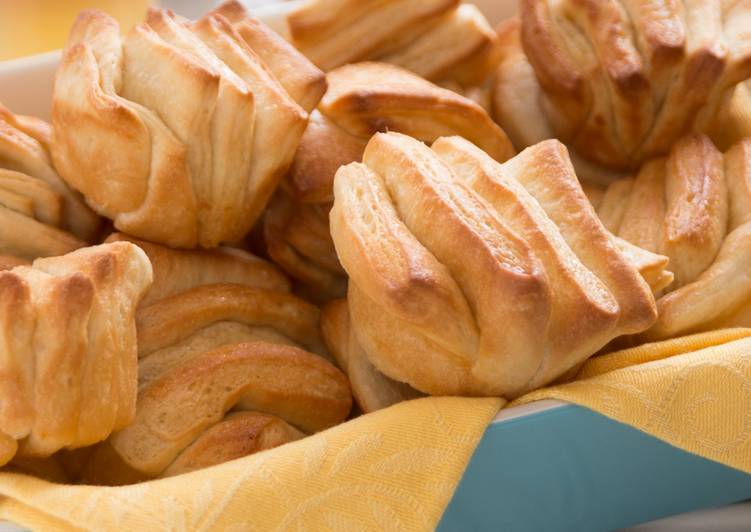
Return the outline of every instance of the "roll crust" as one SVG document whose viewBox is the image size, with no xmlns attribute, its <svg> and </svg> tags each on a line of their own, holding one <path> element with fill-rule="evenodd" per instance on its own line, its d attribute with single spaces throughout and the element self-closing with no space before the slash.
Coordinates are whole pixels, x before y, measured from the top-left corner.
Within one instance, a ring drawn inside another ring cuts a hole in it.
<svg viewBox="0 0 751 532">
<path fill-rule="evenodd" d="M 497 119 L 512 135 L 519 148 L 541 140 L 552 133 L 584 157 L 609 168 L 635 168 L 650 158 L 665 154 L 679 137 L 693 131 L 704 131 L 724 94 L 751 75 L 751 41 L 747 32 L 739 31 L 749 20 L 749 6 L 743 2 L 668 2 L 657 0 L 635 2 L 619 0 L 596 2 L 581 0 L 523 0 L 520 9 L 520 21 L 509 24 L 501 30 L 502 58 L 495 79 L 495 106 Z"/>
<path fill-rule="evenodd" d="M 497 36 L 480 11 L 473 5 L 460 3 L 456 0 L 429 0 L 418 2 L 399 0 L 358 1 L 352 0 L 310 0 L 291 12 L 287 20 L 293 44 L 322 69 L 328 71 L 349 63 L 373 60 L 397 65 L 433 81 L 453 81 L 469 87 L 482 84 L 497 63 L 498 49 Z"/>
<path fill-rule="evenodd" d="M 83 447 L 105 439 L 112 432 L 121 429 L 134 419 L 137 386 L 135 312 L 138 301 L 151 284 L 152 272 L 148 259 L 140 249 L 129 243 L 122 242 L 80 249 L 63 256 L 38 259 L 30 266 L 19 266 L 0 273 L 0 321 L 0 343 L 5 354 L 4 373 L 0 389 L 3 398 L 0 410 L 0 426 L 5 439 L 17 441 L 15 445 L 8 441 L 8 452 L 3 453 L 8 460 L 18 451 L 21 456 L 46 457 L 63 448 Z"/>
<path fill-rule="evenodd" d="M 644 164 L 635 178 L 627 183 L 613 183 L 599 211 L 614 232 L 622 238 L 647 250 L 670 258 L 669 269 L 675 273 L 675 281 L 662 287 L 666 293 L 658 301 L 659 318 L 654 326 L 644 336 L 649 339 L 660 339 L 706 329 L 720 323 L 743 324 L 741 308 L 748 297 L 751 288 L 741 271 L 748 244 L 748 209 L 751 199 L 748 183 L 751 178 L 751 140 L 741 141 L 723 154 L 704 135 L 691 135 L 678 140 L 667 157 L 654 159 Z M 615 207 L 618 202 L 621 206 L 618 211 Z"/>
<path fill-rule="evenodd" d="M 85 204 L 79 194 L 71 190 L 61 179 L 52 165 L 49 152 L 51 129 L 48 124 L 35 118 L 15 115 L 0 104 L 0 254 L 16 257 L 17 261 L 30 260 L 40 257 L 61 255 L 83 246 L 95 238 L 99 228 L 99 219 Z"/>
<path fill-rule="evenodd" d="M 333 181 L 336 170 L 342 165 L 361 160 L 366 143 L 372 134 L 381 131 L 397 131 L 429 143 L 442 135 L 461 135 L 478 145 L 500 161 L 508 159 L 515 152 L 504 132 L 494 124 L 482 107 L 472 100 L 433 84 L 403 69 L 389 64 L 367 62 L 347 65 L 328 72 L 329 87 L 303 136 L 285 186 L 276 194 L 264 216 L 262 231 L 267 252 L 271 258 L 301 284 L 301 293 L 317 301 L 326 301 L 344 295 L 345 279 L 329 234 L 328 214 L 333 200 Z"/>
<path fill-rule="evenodd" d="M 255 19 L 245 17 L 236 5 L 231 3 L 191 24 L 162 9 L 152 8 L 145 21 L 122 38 L 116 21 L 100 11 L 84 11 L 75 22 L 56 77 L 52 113 L 55 132 L 51 155 L 64 180 L 80 191 L 98 212 L 112 219 L 117 228 L 136 236 L 175 247 L 215 247 L 222 242 L 239 240 L 251 228 L 290 164 L 308 116 L 296 99 L 309 108 L 325 86 L 320 72 Z M 293 77 L 290 65 L 300 65 L 300 78 Z M 170 98 L 165 98 L 165 86 L 171 87 Z"/>
<path fill-rule="evenodd" d="M 325 358 L 329 356 L 319 333 L 319 309 L 289 293 L 290 282 L 270 264 L 247 253 L 225 248 L 208 251 L 177 250 L 115 234 L 109 240 L 136 240 L 153 260 L 155 284 L 136 316 L 138 344 L 138 396 L 135 421 L 94 448 L 77 469 L 80 481 L 99 484 L 122 484 L 178 474 L 236 458 L 291 441 L 342 422 L 350 411 L 352 400 L 347 378 Z"/>
<path fill-rule="evenodd" d="M 335 201 L 331 216 L 332 235 L 343 266 L 349 275 L 348 305 L 355 337 L 370 361 L 383 374 L 429 394 L 514 395 L 549 382 L 595 352 L 615 336 L 646 330 L 656 318 L 655 303 L 648 286 L 600 223 L 580 187 L 563 147 L 551 140 L 525 151 L 502 165 L 465 140 L 457 137 L 437 139 L 432 149 L 402 134 L 377 134 L 369 141 L 361 164 L 354 163 L 340 169 L 335 180 Z M 563 312 L 575 304 L 578 312 Z"/>
</svg>

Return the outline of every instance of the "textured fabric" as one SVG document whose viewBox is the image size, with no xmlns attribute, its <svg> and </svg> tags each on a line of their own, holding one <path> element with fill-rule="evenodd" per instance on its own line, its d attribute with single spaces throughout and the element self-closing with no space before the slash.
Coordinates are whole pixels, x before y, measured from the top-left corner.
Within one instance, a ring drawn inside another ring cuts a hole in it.
<svg viewBox="0 0 751 532">
<path fill-rule="evenodd" d="M 521 404 L 543 399 L 557 399 L 585 406 L 606 416 L 637 428 L 677 447 L 746 472 L 751 473 L 751 329 L 726 329 L 637 347 L 590 359 L 580 370 L 572 382 L 530 393 L 512 404 Z"/>
<path fill-rule="evenodd" d="M 503 403 L 499 399 L 427 398 L 403 403 L 356 419 L 303 440 L 228 463 L 176 477 L 119 488 L 57 485 L 26 476 L 8 473 L 0 475 L 0 517 L 37 530 L 239 530 L 431 530 L 437 524 L 487 424 Z"/>
</svg>

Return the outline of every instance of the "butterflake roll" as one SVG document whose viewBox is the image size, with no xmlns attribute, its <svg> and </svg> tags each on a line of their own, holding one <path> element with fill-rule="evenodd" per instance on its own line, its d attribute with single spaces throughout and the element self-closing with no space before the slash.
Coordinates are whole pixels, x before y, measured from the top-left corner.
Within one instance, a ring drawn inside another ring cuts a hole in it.
<svg viewBox="0 0 751 532">
<path fill-rule="evenodd" d="M 451 91 L 439 87 L 401 68 L 381 63 L 367 62 L 343 66 L 328 73 L 327 78 L 329 87 L 303 135 L 285 184 L 270 204 L 264 216 L 262 232 L 269 256 L 304 287 L 306 295 L 317 300 L 325 300 L 342 296 L 345 283 L 328 230 L 328 215 L 333 199 L 333 180 L 335 172 L 341 165 L 360 160 L 368 139 L 377 131 L 397 131 L 429 143 L 440 136 L 460 135 L 470 140 L 501 162 L 514 155 L 513 147 L 505 134 L 478 104 Z"/>
<path fill-rule="evenodd" d="M 362 162 L 341 167 L 335 178 L 331 228 L 338 255 L 350 278 L 347 298 L 353 334 L 375 368 L 392 379 L 429 394 L 490 395 L 513 396 L 548 383 L 620 335 L 642 332 L 656 320 L 656 306 L 649 286 L 617 246 L 611 234 L 602 225 L 580 187 L 564 147 L 558 141 L 546 141 L 528 149 L 501 165 L 469 142 L 458 137 L 438 139 L 431 148 L 403 134 L 376 134 L 367 145 Z"/>
<path fill-rule="evenodd" d="M 248 254 L 222 249 L 208 252 L 175 250 L 149 243 L 144 247 L 154 263 L 155 285 L 137 314 L 139 362 L 139 389 L 135 421 L 97 447 L 81 461 L 79 476 L 85 482 L 101 484 L 124 484 L 157 477 L 168 476 L 219 463 L 282 444 L 342 422 L 350 411 L 352 400 L 347 378 L 324 357 L 329 356 L 319 333 L 319 309 L 288 293 L 289 281 L 271 265 Z M 111 240 L 130 238 L 123 235 L 112 235 Z"/>
<path fill-rule="evenodd" d="M 146 255 L 135 245 L 121 242 L 79 249 L 63 256 L 36 259 L 31 266 L 20 266 L 0 273 L 0 343 L 3 347 L 3 375 L 0 381 L 0 463 L 7 463 L 16 453 L 24 457 L 46 457 L 61 449 L 83 447 L 105 439 L 112 432 L 122 429 L 134 419 L 137 387 L 137 359 L 135 310 L 139 300 L 151 284 L 152 270 Z"/>
<path fill-rule="evenodd" d="M 99 228 L 99 219 L 85 204 L 79 194 L 69 189 L 53 168 L 49 153 L 51 129 L 47 123 L 32 117 L 15 115 L 0 104 L 0 269 L 5 269 L 41 257 L 61 255 L 83 246 L 94 239 Z"/>
<path fill-rule="evenodd" d="M 327 71 L 348 63 L 372 60 L 393 64 L 406 68 L 427 79 L 453 81 L 465 86 L 480 85 L 488 77 L 497 61 L 498 53 L 497 36 L 479 9 L 470 4 L 460 4 L 458 0 L 424 0 L 417 2 L 406 0 L 308 0 L 290 13 L 287 20 L 293 44 L 322 69 Z"/>
<path fill-rule="evenodd" d="M 55 81 L 52 115 L 55 132 L 51 155 L 62 177 L 82 194 L 99 213 L 113 220 L 117 228 L 139 237 L 175 247 L 215 247 L 222 242 L 240 240 L 253 225 L 290 164 L 308 117 L 305 108 L 313 108 L 325 88 L 324 75 L 290 46 L 256 20 L 246 16 L 234 2 L 191 24 L 162 9 L 150 9 L 147 19 L 122 37 L 116 20 L 99 11 L 84 11 L 74 23 Z"/>
<path fill-rule="evenodd" d="M 751 251 L 751 138 L 740 142 L 723 154 L 704 135 L 692 135 L 679 139 L 667 157 L 653 159 L 644 164 L 635 178 L 623 180 L 612 184 L 607 191 L 598 212 L 605 225 L 622 238 L 640 247 L 669 257 L 671 270 L 676 279 L 664 289 L 667 293 L 658 300 L 659 319 L 645 335 L 650 339 L 661 339 L 696 331 L 732 326 L 751 326 L 751 316 L 747 309 L 751 296 L 751 282 L 744 273 Z"/>
<path fill-rule="evenodd" d="M 726 92 L 751 75 L 751 36 L 748 32 L 749 7 L 746 2 L 707 2 L 650 0 L 642 2 L 611 0 L 589 3 L 572 0 L 522 0 L 520 22 L 510 22 L 500 30 L 504 57 L 496 75 L 494 104 L 499 122 L 508 130 L 519 148 L 546 138 L 557 137 L 587 159 L 611 168 L 633 168 L 652 156 L 665 154 L 680 136 L 693 130 L 703 131 L 714 115 L 718 104 Z"/>
</svg>

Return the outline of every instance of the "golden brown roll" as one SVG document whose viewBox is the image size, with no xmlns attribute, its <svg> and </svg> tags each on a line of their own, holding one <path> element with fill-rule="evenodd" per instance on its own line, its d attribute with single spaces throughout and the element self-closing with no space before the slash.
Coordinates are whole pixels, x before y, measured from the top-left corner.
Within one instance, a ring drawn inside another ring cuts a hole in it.
<svg viewBox="0 0 751 532">
<path fill-rule="evenodd" d="M 105 242 L 127 241 L 138 245 L 147 255 L 152 265 L 154 273 L 154 281 L 151 288 L 141 302 L 141 306 L 147 306 L 154 302 L 204 285 L 220 283 L 229 283 L 287 293 L 290 289 L 290 281 L 274 265 L 247 252 L 236 248 L 222 247 L 211 250 L 179 250 L 138 239 L 123 233 L 112 233 Z"/>
<path fill-rule="evenodd" d="M 497 36 L 480 11 L 472 4 L 459 4 L 458 0 L 425 0 L 418 2 L 402 0 L 309 0 L 289 14 L 287 19 L 293 44 L 322 69 L 327 71 L 348 63 L 375 60 L 404 67 L 427 79 L 434 80 L 450 80 L 469 86 L 480 85 L 490 73 L 497 60 L 498 52 Z"/>
<path fill-rule="evenodd" d="M 320 335 L 320 309 L 290 294 L 288 280 L 271 265 L 237 250 L 185 251 L 139 241 L 153 261 L 155 285 L 137 314 L 139 390 L 135 421 L 79 460 L 79 477 L 87 483 L 120 484 L 176 474 L 219 463 L 291 441 L 342 422 L 350 411 L 352 400 L 347 378 L 324 357 L 329 357 Z M 115 234 L 112 239 L 135 239 Z"/>
<path fill-rule="evenodd" d="M 99 219 L 85 204 L 79 194 L 68 188 L 53 168 L 49 153 L 51 129 L 48 124 L 35 118 L 15 115 L 0 104 L 0 254 L 15 257 L 15 261 L 32 260 L 38 257 L 61 255 L 83 246 L 95 238 L 99 228 Z"/>
<path fill-rule="evenodd" d="M 389 64 L 368 62 L 348 65 L 332 70 L 327 76 L 329 87 L 303 136 L 285 185 L 277 194 L 264 215 L 262 231 L 268 255 L 299 283 L 305 296 L 321 302 L 342 296 L 345 282 L 328 230 L 328 212 L 331 208 L 334 174 L 340 166 L 360 160 L 369 136 L 379 131 L 398 131 L 429 143 L 443 135 L 462 135 L 502 162 L 513 155 L 513 148 L 504 133 L 478 104 L 451 91 L 439 87 L 401 68 Z"/>
<path fill-rule="evenodd" d="M 707 2 L 650 0 L 639 2 L 608 0 L 587 3 L 576 0 L 522 0 L 520 12 L 521 23 L 508 23 L 500 32 L 504 49 L 495 82 L 495 106 L 497 119 L 510 133 L 519 148 L 555 135 L 585 158 L 610 168 L 635 168 L 648 158 L 666 153 L 681 135 L 707 127 L 725 93 L 751 75 L 751 37 L 747 31 L 749 7 L 746 2 Z"/>
<path fill-rule="evenodd" d="M 556 141 L 543 142 L 500 164 L 464 138 L 439 138 L 431 148 L 403 134 L 376 134 L 367 145 L 362 164 L 353 163 L 338 170 L 335 180 L 335 201 L 331 216 L 332 235 L 342 264 L 350 277 L 347 300 L 354 334 L 370 362 L 386 376 L 426 393 L 513 396 L 548 383 L 620 335 L 642 332 L 656 320 L 655 302 L 648 285 L 617 247 L 611 234 L 603 227 L 578 183 L 564 147 Z"/>
<path fill-rule="evenodd" d="M 151 284 L 152 272 L 148 259 L 137 246 L 121 242 L 79 249 L 63 256 L 37 259 L 31 266 L 20 266 L 0 273 L 0 336 L 5 358 L 3 377 L 0 381 L 0 429 L 2 436 L 1 462 L 5 463 L 16 454 L 29 457 L 46 457 L 63 448 L 83 447 L 105 439 L 109 434 L 126 426 L 134 419 L 137 384 L 137 358 L 135 310 L 139 300 Z"/>
<path fill-rule="evenodd" d="M 63 179 L 82 192 L 91 206 L 114 221 L 115 227 L 138 237 L 176 247 L 212 247 L 242 238 L 256 220 L 290 164 L 308 117 L 304 106 L 312 107 L 324 88 L 323 74 L 256 20 L 244 16 L 234 3 L 191 23 L 161 9 L 151 8 L 146 20 L 121 37 L 117 21 L 99 11 L 84 11 L 74 24 L 56 77 L 52 114 L 55 132 L 51 155 Z"/>
<path fill-rule="evenodd" d="M 346 299 L 338 299 L 330 302 L 323 308 L 321 318 L 321 328 L 327 346 L 341 368 L 347 373 L 352 390 L 353 397 L 363 413 L 369 413 L 403 401 L 419 397 L 423 395 L 405 383 L 394 381 L 377 370 L 370 361 L 357 340 L 351 327 Z"/>
<path fill-rule="evenodd" d="M 649 160 L 641 168 L 635 178 L 613 183 L 601 203 L 599 213 L 606 226 L 623 239 L 646 250 L 664 255 L 670 259 L 669 267 L 676 279 L 664 288 L 668 292 L 658 300 L 659 319 L 645 337 L 651 339 L 660 339 L 723 325 L 751 325 L 742 312 L 742 308 L 751 298 L 751 283 L 743 272 L 746 266 L 745 255 L 751 251 L 751 235 L 748 223 L 751 219 L 751 139 L 742 141 L 723 154 L 704 135 L 691 135 L 678 140 L 667 157 Z"/>
</svg>

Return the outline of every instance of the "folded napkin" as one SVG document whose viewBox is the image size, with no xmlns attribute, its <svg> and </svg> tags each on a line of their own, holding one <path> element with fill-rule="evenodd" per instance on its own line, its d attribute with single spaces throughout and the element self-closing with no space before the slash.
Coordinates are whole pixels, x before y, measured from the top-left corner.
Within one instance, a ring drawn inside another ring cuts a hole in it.
<svg viewBox="0 0 751 532">
<path fill-rule="evenodd" d="M 115 529 L 148 530 L 219 530 L 321 529 L 344 530 L 375 529 L 432 530 L 439 520 L 488 422 L 502 405 L 502 400 L 437 397 L 409 401 L 356 419 L 308 438 L 242 459 L 181 476 L 118 488 L 57 485 L 20 474 L 0 473 L 0 517 L 36 530 Z M 577 403 L 692 452 L 751 474 L 751 329 L 729 329 L 640 346 L 589 360 L 580 370 L 575 381 L 530 393 L 512 404 L 552 398 Z"/>
<path fill-rule="evenodd" d="M 124 487 L 110 488 L 58 485 L 23 475 L 8 473 L 0 474 L 0 517 L 36 530 L 238 530 L 351 530 L 394 529 L 425 530 L 434 529 L 488 423 L 502 405 L 501 399 L 427 398 L 400 404 L 351 421 L 305 439 L 275 449 L 185 475 Z"/>
</svg>

